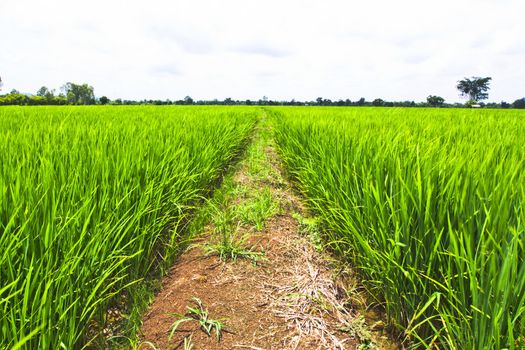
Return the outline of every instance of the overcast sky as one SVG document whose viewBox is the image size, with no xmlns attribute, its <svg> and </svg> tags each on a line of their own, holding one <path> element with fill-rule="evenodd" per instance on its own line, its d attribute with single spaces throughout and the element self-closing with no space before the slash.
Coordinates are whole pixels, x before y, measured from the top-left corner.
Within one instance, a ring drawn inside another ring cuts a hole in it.
<svg viewBox="0 0 525 350">
<path fill-rule="evenodd" d="M 455 87 L 457 80 L 472 76 L 492 76 L 489 101 L 512 101 L 525 96 L 525 0 L 447 0 L 435 1 L 413 0 L 338 0 L 297 1 L 277 0 L 256 1 L 246 0 L 129 0 L 125 1 L 105 0 L 0 0 L 0 75 L 4 83 L 3 92 L 13 89 L 34 93 L 43 85 L 57 89 L 67 81 L 94 85 L 96 95 L 128 99 L 180 99 L 187 95 L 197 99 L 260 99 L 264 95 L 276 100 L 285 99 L 312 100 L 320 96 L 334 100 L 350 98 L 423 101 L 430 94 L 440 95 L 450 102 L 461 100 Z"/>
</svg>

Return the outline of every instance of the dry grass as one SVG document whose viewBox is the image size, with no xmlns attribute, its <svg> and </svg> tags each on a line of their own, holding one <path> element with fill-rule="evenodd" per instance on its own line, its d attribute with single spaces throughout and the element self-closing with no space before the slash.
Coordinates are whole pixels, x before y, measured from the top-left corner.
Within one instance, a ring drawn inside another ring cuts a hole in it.
<svg viewBox="0 0 525 350">
<path fill-rule="evenodd" d="M 357 313 L 347 309 L 349 298 L 347 293 L 341 285 L 334 277 L 329 265 L 327 258 L 320 255 L 308 239 L 293 235 L 280 237 L 282 267 L 280 283 L 268 280 L 264 285 L 268 300 L 268 309 L 278 316 L 284 319 L 295 331 L 288 344 L 290 349 L 298 349 L 302 343 L 317 343 L 319 348 L 344 349 L 355 346 L 356 341 L 370 349 L 377 349 L 363 323 L 363 318 Z"/>
</svg>

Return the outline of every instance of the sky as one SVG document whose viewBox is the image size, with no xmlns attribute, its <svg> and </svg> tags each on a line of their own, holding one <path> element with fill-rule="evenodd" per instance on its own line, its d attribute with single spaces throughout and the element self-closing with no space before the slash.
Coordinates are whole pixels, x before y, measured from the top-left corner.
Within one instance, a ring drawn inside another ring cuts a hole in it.
<svg viewBox="0 0 525 350">
<path fill-rule="evenodd" d="M 95 95 L 127 99 L 180 99 L 190 95 L 194 100 L 224 98 L 259 100 L 264 96 L 274 100 L 314 100 L 318 97 L 357 100 L 362 97 L 369 101 L 378 98 L 391 101 L 413 100 L 424 101 L 428 95 L 440 95 L 448 102 L 464 101 L 455 87 L 458 80 L 470 76 L 492 77 L 489 101 L 512 101 L 525 96 L 525 0 L 448 0 L 434 1 L 416 0 L 321 0 L 265 0 L 186 0 L 89 0 L 0 0 L 0 76 L 4 82 L 2 93 L 15 89 L 25 93 L 35 93 L 42 86 L 58 89 L 67 82 L 87 83 L 95 88 Z"/>
</svg>

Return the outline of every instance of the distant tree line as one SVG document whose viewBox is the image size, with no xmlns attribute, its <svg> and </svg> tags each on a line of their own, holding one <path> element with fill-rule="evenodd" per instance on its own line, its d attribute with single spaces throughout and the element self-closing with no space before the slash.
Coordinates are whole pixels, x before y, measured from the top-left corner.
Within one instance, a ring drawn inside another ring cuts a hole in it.
<svg viewBox="0 0 525 350">
<path fill-rule="evenodd" d="M 313 101 L 301 101 L 293 99 L 289 101 L 277 100 L 265 100 L 261 99 L 257 100 L 235 100 L 231 98 L 227 98 L 223 100 L 213 99 L 215 100 L 194 100 L 188 97 L 178 100 L 146 100 L 126 100 L 118 99 L 110 101 L 99 102 L 100 104 L 121 105 L 230 105 L 263 106 L 338 106 L 365 106 L 388 107 L 428 107 L 451 108 L 459 108 L 472 107 L 468 104 L 458 103 L 446 103 L 442 97 L 436 96 L 429 96 L 425 102 L 405 101 L 388 101 L 378 98 L 371 101 L 366 101 L 364 97 L 354 101 L 348 99 L 342 100 L 342 99 L 334 101 L 320 97 Z M 485 103 L 479 101 L 479 107 L 492 108 L 516 108 L 525 109 L 525 97 L 510 103 L 503 101 L 499 103 L 493 102 Z"/>
<path fill-rule="evenodd" d="M 54 89 L 50 89 L 44 86 L 37 91 L 35 95 L 21 93 L 17 90 L 13 90 L 9 93 L 5 95 L 0 95 L 0 105 L 91 105 L 99 103 L 103 100 L 103 97 L 97 100 L 94 94 L 94 88 L 87 84 L 77 84 L 69 82 L 61 87 L 61 92 L 57 95 Z"/>
<path fill-rule="evenodd" d="M 473 107 L 500 108 L 512 108 L 525 109 L 525 97 L 510 103 L 503 101 L 499 103 L 493 102 L 488 103 L 476 102 L 488 98 L 487 92 L 489 88 L 490 77 L 485 78 L 473 77 L 458 81 L 457 88 L 463 96 L 469 98 L 468 103 L 446 103 L 444 98 L 430 94 L 424 102 L 406 101 L 388 101 L 378 98 L 367 102 L 364 97 L 354 101 L 347 99 L 333 100 L 321 97 L 311 101 L 300 101 L 293 99 L 289 101 L 273 100 L 264 97 L 258 100 L 235 100 L 231 98 L 208 100 L 195 100 L 189 96 L 178 100 L 160 100 L 156 99 L 130 100 L 117 99 L 111 100 L 105 96 L 96 98 L 93 87 L 87 84 L 77 84 L 69 82 L 62 86 L 59 93 L 44 86 L 39 89 L 35 95 L 21 93 L 15 90 L 5 95 L 0 95 L 0 105 L 243 105 L 274 106 L 363 106 L 390 107 L 429 107 L 450 108 Z M 2 81 L 0 77 L 0 90 L 2 86 Z"/>
</svg>

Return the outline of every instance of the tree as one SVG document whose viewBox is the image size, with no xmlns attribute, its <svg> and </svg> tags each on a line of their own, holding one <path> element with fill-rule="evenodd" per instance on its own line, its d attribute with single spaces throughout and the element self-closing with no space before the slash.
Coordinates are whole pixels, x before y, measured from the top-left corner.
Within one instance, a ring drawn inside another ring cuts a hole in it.
<svg viewBox="0 0 525 350">
<path fill-rule="evenodd" d="M 492 79 L 491 77 L 487 77 L 483 78 L 479 77 L 472 77 L 470 78 L 465 78 L 457 82 L 457 89 L 461 92 L 461 96 L 468 97 L 470 101 L 475 101 L 475 102 L 489 98 L 487 91 L 490 89 L 489 84 Z"/>
<path fill-rule="evenodd" d="M 321 97 L 318 97 L 316 100 L 316 104 L 320 106 L 330 106 L 334 103 L 329 99 L 326 99 Z"/>
<path fill-rule="evenodd" d="M 39 96 L 43 97 L 47 94 L 49 93 L 49 89 L 47 87 L 43 86 L 37 91 L 36 95 Z"/>
<path fill-rule="evenodd" d="M 502 109 L 507 109 L 511 107 L 511 104 L 504 101 L 501 101 L 500 105 Z M 525 104 L 525 99 L 524 102 Z"/>
<path fill-rule="evenodd" d="M 376 99 L 372 102 L 373 107 L 374 106 L 383 106 L 385 105 L 385 101 L 380 98 L 378 98 Z"/>
<path fill-rule="evenodd" d="M 105 105 L 109 103 L 110 101 L 110 99 L 108 97 L 104 96 L 100 97 L 99 100 L 100 104 Z"/>
<path fill-rule="evenodd" d="M 51 90 L 44 86 L 42 86 L 37 92 L 37 96 L 39 96 L 45 98 L 45 100 L 50 101 L 54 98 L 54 90 Z"/>
<path fill-rule="evenodd" d="M 1 77 L 0 78 L 0 91 L 1 91 L 3 84 Z"/>
<path fill-rule="evenodd" d="M 439 107 L 443 105 L 445 101 L 444 98 L 443 98 L 439 96 L 429 95 L 427 98 L 427 102 L 430 106 L 435 107 Z"/>
<path fill-rule="evenodd" d="M 95 104 L 94 88 L 86 84 L 75 84 L 68 81 L 62 88 L 66 96 L 68 103 L 73 104 L 82 105 Z"/>
<path fill-rule="evenodd" d="M 194 104 L 194 100 L 189 96 L 185 96 L 184 100 L 184 104 L 188 105 L 192 105 Z"/>
<path fill-rule="evenodd" d="M 520 99 L 519 99 L 515 101 L 512 103 L 512 107 L 518 109 L 525 109 L 525 97 Z"/>
</svg>

